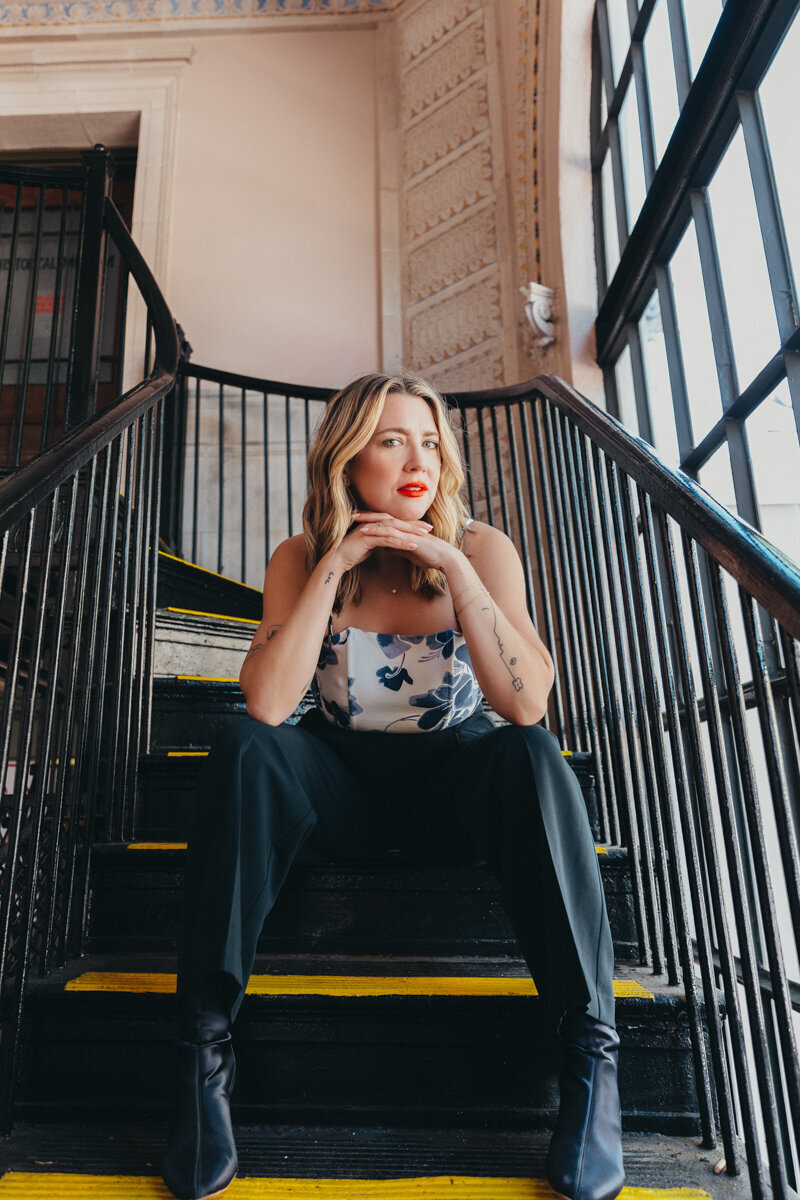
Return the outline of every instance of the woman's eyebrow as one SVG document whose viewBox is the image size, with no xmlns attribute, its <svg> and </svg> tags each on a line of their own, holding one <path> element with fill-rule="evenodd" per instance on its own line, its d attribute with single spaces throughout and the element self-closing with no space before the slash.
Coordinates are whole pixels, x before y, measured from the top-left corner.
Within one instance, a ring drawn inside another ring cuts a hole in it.
<svg viewBox="0 0 800 1200">
<path fill-rule="evenodd" d="M 408 429 L 400 427 L 389 427 L 378 431 L 377 432 L 376 436 L 390 432 L 395 432 L 400 433 L 406 436 L 410 436 L 410 432 Z M 434 436 L 438 436 L 438 431 L 434 429 L 423 432 L 422 436 L 427 437 Z"/>
</svg>

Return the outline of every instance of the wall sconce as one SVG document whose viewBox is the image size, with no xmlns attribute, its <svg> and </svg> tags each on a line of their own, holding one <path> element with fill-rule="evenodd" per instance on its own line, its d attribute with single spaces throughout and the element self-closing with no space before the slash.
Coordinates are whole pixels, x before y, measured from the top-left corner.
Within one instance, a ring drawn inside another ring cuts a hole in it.
<svg viewBox="0 0 800 1200">
<path fill-rule="evenodd" d="M 528 282 L 519 289 L 525 301 L 525 313 L 533 333 L 533 339 L 535 347 L 544 348 L 555 342 L 554 325 L 554 289 L 545 286 L 535 282 Z"/>
</svg>

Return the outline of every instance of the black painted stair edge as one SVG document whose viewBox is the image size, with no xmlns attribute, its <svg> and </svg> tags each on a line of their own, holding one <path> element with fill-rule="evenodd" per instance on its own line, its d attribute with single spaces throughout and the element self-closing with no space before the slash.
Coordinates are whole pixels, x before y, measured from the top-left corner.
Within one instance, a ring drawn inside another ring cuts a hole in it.
<svg viewBox="0 0 800 1200">
<path fill-rule="evenodd" d="M 158 559 L 157 602 L 158 607 L 177 607 L 238 617 L 261 620 L 263 601 L 261 591 L 198 566 L 160 550 Z"/>
</svg>

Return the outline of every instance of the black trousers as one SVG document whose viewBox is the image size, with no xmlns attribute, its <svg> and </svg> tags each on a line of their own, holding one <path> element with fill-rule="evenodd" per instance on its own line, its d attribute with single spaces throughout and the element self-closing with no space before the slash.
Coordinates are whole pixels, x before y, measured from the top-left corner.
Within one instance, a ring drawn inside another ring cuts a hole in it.
<svg viewBox="0 0 800 1200">
<path fill-rule="evenodd" d="M 555 1022 L 569 1006 L 584 1005 L 592 1017 L 614 1026 L 613 949 L 598 862 L 580 788 L 553 735 L 540 726 L 496 726 L 481 712 L 442 732 L 407 734 L 339 730 L 314 709 L 296 725 L 269 726 L 247 718 L 230 725 L 214 743 L 204 775 L 187 859 L 183 924 L 178 964 L 178 994 L 218 971 L 230 975 L 236 1016 L 251 972 L 261 929 L 293 862 L 365 858 L 398 849 L 417 863 L 488 863 L 501 884 L 503 902 L 549 1017 Z"/>
</svg>

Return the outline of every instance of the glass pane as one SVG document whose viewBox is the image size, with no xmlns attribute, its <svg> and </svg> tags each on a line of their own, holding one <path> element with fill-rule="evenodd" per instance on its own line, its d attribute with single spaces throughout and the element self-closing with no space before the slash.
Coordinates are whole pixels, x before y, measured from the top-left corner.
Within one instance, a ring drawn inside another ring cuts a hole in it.
<svg viewBox="0 0 800 1200">
<path fill-rule="evenodd" d="M 787 383 L 785 379 L 778 388 L 762 402 L 745 423 L 753 469 L 762 531 L 769 540 L 795 562 L 800 564 L 800 447 Z"/>
<path fill-rule="evenodd" d="M 638 424 L 630 352 L 627 345 L 615 363 L 615 373 L 619 407 L 619 419 L 623 425 L 634 433 L 638 433 Z"/>
<path fill-rule="evenodd" d="M 646 195 L 642 147 L 636 97 L 633 84 L 628 89 L 620 112 L 619 127 L 623 161 L 623 166 L 628 204 L 629 230 L 633 228 Z"/>
<path fill-rule="evenodd" d="M 709 192 L 740 389 L 744 389 L 777 351 L 780 343 L 760 229 L 741 127 L 738 128 L 710 184 Z"/>
<path fill-rule="evenodd" d="M 694 224 L 693 221 L 683 237 L 671 261 L 670 265 L 692 422 L 696 439 L 700 440 L 722 416 L 722 406 Z"/>
<path fill-rule="evenodd" d="M 684 8 L 689 45 L 691 74 L 695 77 L 721 14 L 722 6 L 720 0 L 684 0 Z"/>
<path fill-rule="evenodd" d="M 630 26 L 627 14 L 627 5 L 626 0 L 607 0 L 607 9 L 612 52 L 613 76 L 617 84 L 630 44 Z"/>
<path fill-rule="evenodd" d="M 670 384 L 664 335 L 658 294 L 654 293 L 640 321 L 640 333 L 646 370 L 649 404 L 655 449 L 663 460 L 671 467 L 678 467 L 679 455 L 672 394 Z"/>
<path fill-rule="evenodd" d="M 793 265 L 795 281 L 800 277 L 800 161 L 798 157 L 796 128 L 793 120 L 787 120 L 787 114 L 800 111 L 800 76 L 797 66 L 800 61 L 800 15 L 797 15 L 761 85 L 759 91 L 790 255 Z"/>
<path fill-rule="evenodd" d="M 644 49 L 651 100 L 655 139 L 656 162 L 660 161 L 679 116 L 678 97 L 667 9 L 665 0 L 658 0 L 644 40 Z"/>
<path fill-rule="evenodd" d="M 620 260 L 620 254 L 615 207 L 614 191 L 611 158 L 611 153 L 607 152 L 602 166 L 601 173 L 603 204 L 603 222 L 606 262 L 607 278 L 610 281 Z"/>
<path fill-rule="evenodd" d="M 729 449 L 726 441 L 700 470 L 698 474 L 698 483 L 733 515 L 738 515 L 735 496 Z"/>
</svg>

